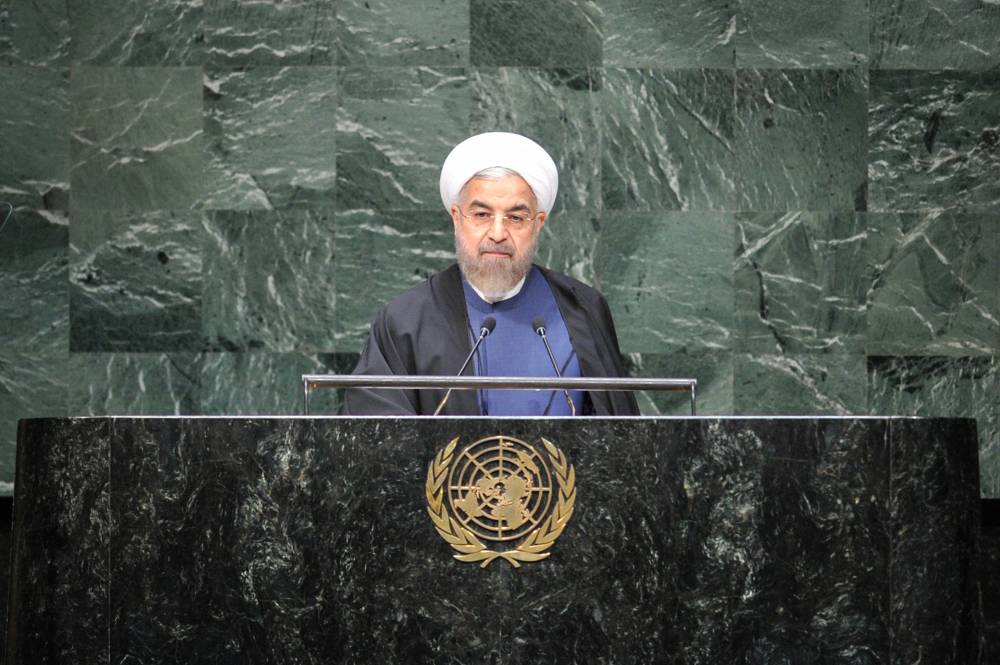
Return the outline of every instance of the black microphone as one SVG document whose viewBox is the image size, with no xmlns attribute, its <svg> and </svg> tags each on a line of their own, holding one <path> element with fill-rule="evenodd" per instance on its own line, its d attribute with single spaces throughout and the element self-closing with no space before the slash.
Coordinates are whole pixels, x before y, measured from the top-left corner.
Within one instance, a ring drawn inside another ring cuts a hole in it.
<svg viewBox="0 0 1000 665">
<path fill-rule="evenodd" d="M 484 319 L 480 329 L 478 338 L 456 376 L 461 376 L 470 362 L 479 346 L 483 341 L 494 329 L 496 325 L 496 321 L 494 317 L 490 316 Z M 433 414 L 434 416 L 438 415 L 450 396 L 453 388 L 449 388 Z"/>
<path fill-rule="evenodd" d="M 543 318 L 539 317 L 532 320 L 532 327 L 535 333 L 541 337 L 557 377 L 562 379 L 562 376 L 555 358 L 547 339 L 545 322 Z M 576 416 L 576 411 L 574 403 L 567 390 L 563 388 L 563 392 L 571 410 L 571 415 Z"/>
</svg>

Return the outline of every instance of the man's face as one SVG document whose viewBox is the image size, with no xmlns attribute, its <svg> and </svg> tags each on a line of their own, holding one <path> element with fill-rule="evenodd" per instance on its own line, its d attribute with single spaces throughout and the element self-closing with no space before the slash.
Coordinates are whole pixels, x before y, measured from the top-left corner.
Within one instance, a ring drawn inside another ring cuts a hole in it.
<svg viewBox="0 0 1000 665">
<path fill-rule="evenodd" d="M 512 175 L 496 179 L 472 179 L 465 185 L 458 203 L 451 208 L 456 240 L 456 252 L 459 265 L 467 279 L 487 296 L 498 296 L 512 289 L 527 273 L 534 257 L 538 237 L 546 217 L 545 212 L 536 212 L 536 197 L 527 182 L 519 176 Z M 511 224 L 511 218 L 530 218 L 521 224 Z M 482 222 L 489 215 L 489 222 Z"/>
</svg>

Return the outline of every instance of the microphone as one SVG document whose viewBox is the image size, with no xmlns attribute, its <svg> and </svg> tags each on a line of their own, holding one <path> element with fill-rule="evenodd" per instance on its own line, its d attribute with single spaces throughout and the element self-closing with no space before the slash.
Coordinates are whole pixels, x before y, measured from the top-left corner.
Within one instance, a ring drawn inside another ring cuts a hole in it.
<svg viewBox="0 0 1000 665">
<path fill-rule="evenodd" d="M 532 327 L 535 333 L 541 337 L 557 377 L 561 378 L 562 376 L 555 358 L 547 339 L 545 322 L 543 318 L 537 317 L 532 322 Z M 574 403 L 566 389 L 563 389 L 563 392 L 570 408 L 572 417 L 576 415 L 576 411 Z"/>
<path fill-rule="evenodd" d="M 461 376 L 465 370 L 480 345 L 483 341 L 494 329 L 496 325 L 496 321 L 494 317 L 490 316 L 484 319 L 480 329 L 478 338 L 475 343 L 456 376 Z M 445 405 L 452 391 L 450 387 L 432 415 L 437 416 Z"/>
</svg>

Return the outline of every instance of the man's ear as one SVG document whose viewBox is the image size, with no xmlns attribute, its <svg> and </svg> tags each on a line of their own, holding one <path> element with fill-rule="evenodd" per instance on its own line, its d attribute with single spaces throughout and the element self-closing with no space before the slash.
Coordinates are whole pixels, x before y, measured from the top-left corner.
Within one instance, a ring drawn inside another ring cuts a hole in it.
<svg viewBox="0 0 1000 665">
<path fill-rule="evenodd" d="M 539 224 L 539 231 L 543 227 L 545 222 L 547 218 L 547 213 L 543 211 L 538 213 L 537 217 Z"/>
<path fill-rule="evenodd" d="M 457 231 L 459 227 L 459 222 L 460 214 L 459 208 L 456 203 L 451 205 L 450 212 L 451 216 L 455 230 Z"/>
</svg>

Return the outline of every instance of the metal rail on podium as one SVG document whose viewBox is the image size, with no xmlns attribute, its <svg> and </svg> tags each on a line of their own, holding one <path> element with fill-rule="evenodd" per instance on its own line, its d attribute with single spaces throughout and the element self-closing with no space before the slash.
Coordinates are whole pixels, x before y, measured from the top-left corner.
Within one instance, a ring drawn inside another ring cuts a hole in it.
<svg viewBox="0 0 1000 665">
<path fill-rule="evenodd" d="M 437 389 L 470 390 L 488 389 L 610 391 L 660 391 L 689 393 L 691 416 L 696 415 L 696 379 L 656 378 L 575 378 L 480 376 L 374 375 L 305 374 L 301 376 L 303 385 L 304 414 L 309 416 L 311 395 L 314 389 L 367 388 L 394 389 Z"/>
</svg>

